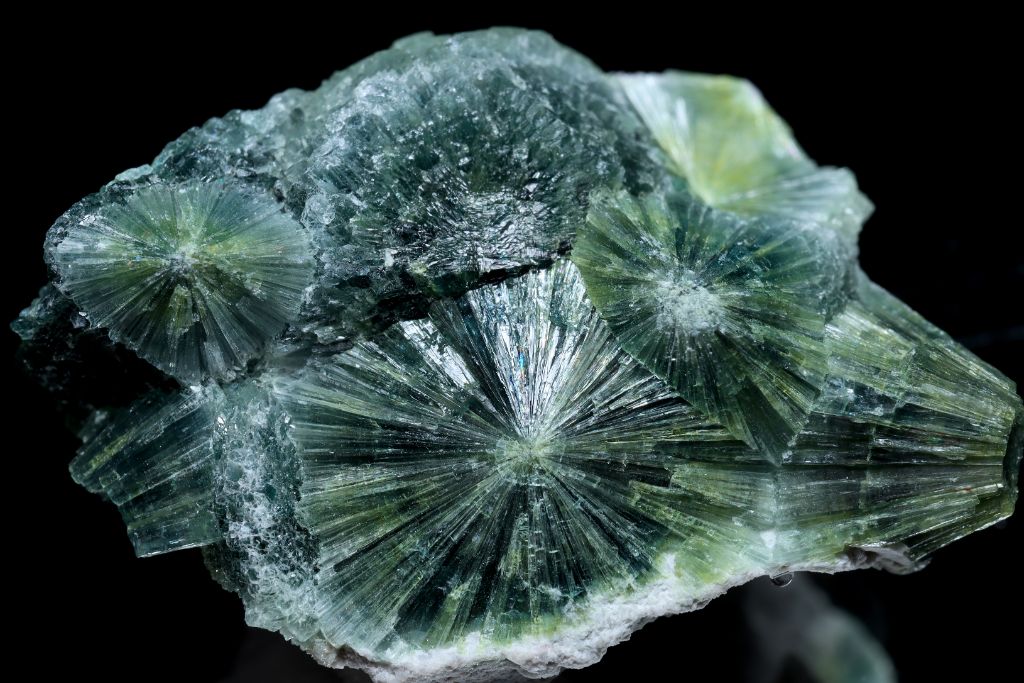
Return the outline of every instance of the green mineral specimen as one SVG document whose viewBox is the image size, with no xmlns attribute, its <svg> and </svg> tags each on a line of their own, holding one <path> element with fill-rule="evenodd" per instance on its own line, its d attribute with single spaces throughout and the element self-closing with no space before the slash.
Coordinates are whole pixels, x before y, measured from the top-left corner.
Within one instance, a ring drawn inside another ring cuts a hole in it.
<svg viewBox="0 0 1024 683">
<path fill-rule="evenodd" d="M 591 663 L 654 617 L 698 608 L 727 589 L 757 576 L 875 566 L 910 572 L 932 551 L 1012 514 L 1024 439 L 1024 410 L 1011 382 L 866 278 L 856 264 L 857 234 L 872 209 L 847 170 L 816 167 L 751 84 L 731 78 L 682 73 L 609 75 L 545 35 L 511 28 L 447 36 L 415 35 L 335 75 L 314 92 L 286 91 L 258 111 L 234 112 L 185 133 L 149 165 L 128 171 L 71 208 L 50 230 L 45 251 L 55 279 L 13 325 L 24 341 L 21 356 L 82 424 L 82 448 L 70 467 L 75 480 L 118 505 L 139 556 L 200 546 L 213 577 L 244 600 L 249 623 L 281 632 L 326 665 L 362 667 L 380 681 L 483 680 L 546 676 Z M 123 369 L 116 391 L 94 378 Z M 845 630 L 834 641 L 861 643 Z"/>
<path fill-rule="evenodd" d="M 745 446 L 675 395 L 664 384 L 618 348 L 608 328 L 587 300 L 581 279 L 572 265 L 561 261 L 549 269 L 469 292 L 462 299 L 435 303 L 426 319 L 401 323 L 277 387 L 302 463 L 299 515 L 320 544 L 318 618 L 327 640 L 363 648 L 442 646 L 481 632 L 499 642 L 556 632 L 566 621 L 561 615 L 595 592 L 626 590 L 652 570 L 669 529 L 660 520 L 661 511 L 640 504 L 637 487 L 670 487 L 674 469 L 693 457 L 730 461 L 744 457 Z"/>
</svg>

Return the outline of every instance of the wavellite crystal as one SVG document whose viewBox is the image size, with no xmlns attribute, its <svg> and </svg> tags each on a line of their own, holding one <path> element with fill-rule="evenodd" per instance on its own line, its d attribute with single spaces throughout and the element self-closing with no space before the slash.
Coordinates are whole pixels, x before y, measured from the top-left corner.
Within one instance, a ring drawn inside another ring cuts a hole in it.
<svg viewBox="0 0 1024 683">
<path fill-rule="evenodd" d="M 236 111 L 189 131 L 146 166 L 127 171 L 64 213 L 48 234 L 45 252 L 55 279 L 13 325 L 24 340 L 22 357 L 57 394 L 84 397 L 69 408 L 84 442 L 70 469 L 75 479 L 118 505 L 139 556 L 201 546 L 213 577 L 243 598 L 249 623 L 278 631 L 330 666 L 358 666 L 382 681 L 541 677 L 588 664 L 654 617 L 699 608 L 728 588 L 758 576 L 876 566 L 910 572 L 935 549 L 1012 514 L 1024 434 L 1024 410 L 1011 382 L 869 280 L 856 264 L 857 233 L 872 209 L 848 170 L 816 167 L 753 85 L 735 78 L 681 73 L 609 75 L 540 32 L 500 29 L 450 36 L 415 35 L 331 77 L 315 92 L 286 91 L 258 111 Z M 73 368 L 119 366 L 134 368 L 119 395 Z"/>
</svg>

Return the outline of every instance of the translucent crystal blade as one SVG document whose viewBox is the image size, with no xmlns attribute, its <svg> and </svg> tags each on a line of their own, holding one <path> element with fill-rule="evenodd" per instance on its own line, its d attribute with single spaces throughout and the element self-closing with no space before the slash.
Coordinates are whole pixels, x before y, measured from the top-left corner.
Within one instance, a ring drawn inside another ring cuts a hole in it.
<svg viewBox="0 0 1024 683">
<path fill-rule="evenodd" d="M 793 464 L 853 467 L 879 491 L 888 489 L 907 499 L 908 509 L 897 519 L 914 533 L 907 540 L 909 555 L 918 558 L 960 537 L 1001 519 L 1013 512 L 1024 431 L 1024 409 L 1012 383 L 902 303 L 861 275 L 856 299 L 827 326 L 829 365 L 827 381 L 813 407 L 811 417 L 785 459 Z M 908 465 L 916 465 L 913 476 L 906 474 Z M 842 487 L 839 478 L 828 487 Z"/>
<path fill-rule="evenodd" d="M 153 186 L 137 191 L 122 202 L 106 204 L 63 231 L 50 235 L 47 252 L 60 275 L 59 286 L 75 300 L 93 325 L 109 329 L 110 336 L 166 372 L 188 383 L 208 377 L 230 378 L 262 350 L 266 342 L 283 331 L 285 324 L 296 317 L 304 290 L 312 276 L 313 262 L 304 228 L 284 214 L 273 200 L 232 185 L 205 183 L 179 187 Z"/>
<path fill-rule="evenodd" d="M 845 301 L 843 251 L 837 241 L 806 224 L 748 219 L 710 209 L 682 192 L 665 196 L 651 195 L 642 201 L 619 193 L 594 200 L 587 222 L 574 247 L 571 257 L 581 270 L 590 297 L 625 349 L 697 407 L 725 425 L 735 435 L 774 459 L 802 426 L 825 377 L 827 358 L 824 337 L 826 317 Z"/>
<path fill-rule="evenodd" d="M 171 397 L 153 396 L 106 423 L 99 423 L 92 434 L 86 434 L 83 445 L 70 468 L 75 480 L 90 490 L 104 495 L 119 507 L 137 555 L 144 556 L 216 542 L 221 537 L 213 508 L 213 426 L 211 408 L 216 402 L 216 391 L 202 390 Z"/>
<path fill-rule="evenodd" d="M 665 154 L 667 167 L 690 183 L 692 191 L 711 206 L 747 215 L 776 216 L 835 226 L 852 240 L 874 207 L 858 190 L 854 177 L 848 170 L 816 166 L 797 145 L 788 126 L 767 104 L 759 91 L 748 81 L 731 77 L 671 71 L 661 74 L 620 74 L 617 79 Z"/>
</svg>

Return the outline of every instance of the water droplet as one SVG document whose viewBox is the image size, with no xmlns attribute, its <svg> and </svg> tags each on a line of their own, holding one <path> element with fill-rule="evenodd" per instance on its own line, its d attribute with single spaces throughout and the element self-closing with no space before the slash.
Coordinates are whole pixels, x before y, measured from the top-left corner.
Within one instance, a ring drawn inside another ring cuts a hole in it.
<svg viewBox="0 0 1024 683">
<path fill-rule="evenodd" d="M 775 587 L 784 587 L 790 584 L 794 578 L 794 574 L 791 572 L 786 572 L 769 577 L 772 583 Z"/>
</svg>

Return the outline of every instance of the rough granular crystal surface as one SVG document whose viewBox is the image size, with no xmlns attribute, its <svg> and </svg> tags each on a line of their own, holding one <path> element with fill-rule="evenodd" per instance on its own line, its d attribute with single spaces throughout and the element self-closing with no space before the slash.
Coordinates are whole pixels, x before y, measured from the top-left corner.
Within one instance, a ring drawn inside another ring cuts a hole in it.
<svg viewBox="0 0 1024 683">
<path fill-rule="evenodd" d="M 379 681 L 488 680 L 547 676 L 592 662 L 657 616 L 700 608 L 730 587 L 763 575 L 878 567 L 901 572 L 919 569 L 930 552 L 1012 514 L 1024 439 L 1024 410 L 1013 383 L 869 280 L 857 265 L 857 235 L 872 209 L 848 170 L 816 166 L 754 86 L 738 79 L 689 73 L 609 74 L 540 32 L 496 29 L 450 36 L 414 35 L 329 78 L 318 90 L 282 92 L 259 111 L 232 112 L 184 134 L 148 165 L 126 171 L 67 211 L 49 231 L 45 251 L 54 279 L 13 325 L 24 341 L 20 356 L 80 426 L 83 445 L 70 467 L 74 479 L 118 505 L 139 556 L 200 547 L 214 579 L 243 599 L 248 623 L 280 632 L 327 666 L 359 666 Z"/>
</svg>

